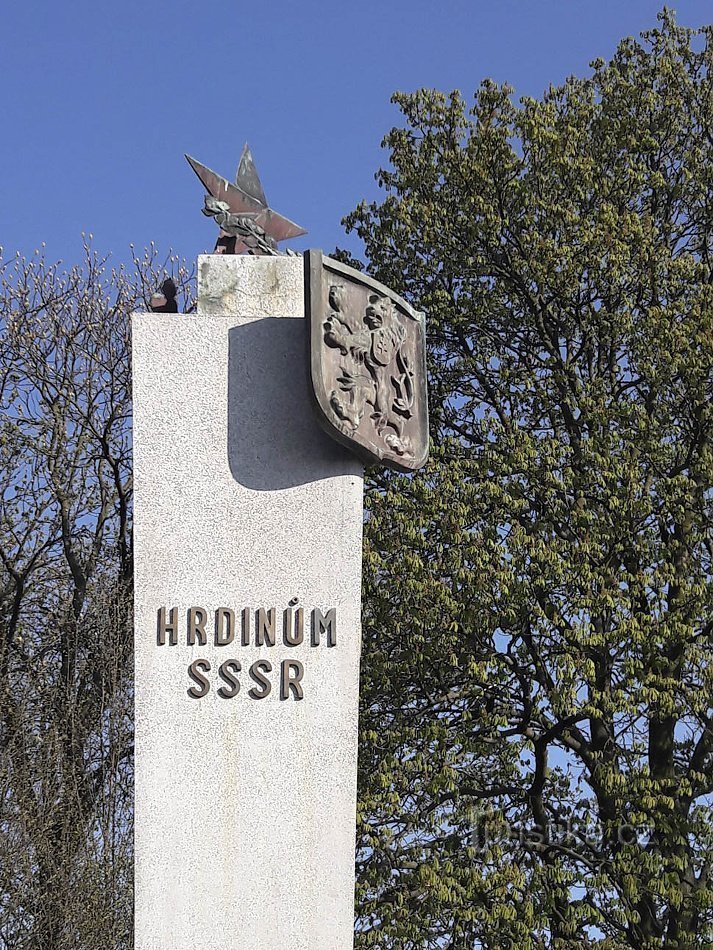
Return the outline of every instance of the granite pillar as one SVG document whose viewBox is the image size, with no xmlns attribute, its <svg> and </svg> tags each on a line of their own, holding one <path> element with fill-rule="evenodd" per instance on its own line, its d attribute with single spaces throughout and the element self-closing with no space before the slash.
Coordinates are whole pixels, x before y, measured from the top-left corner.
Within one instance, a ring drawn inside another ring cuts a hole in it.
<svg viewBox="0 0 713 950">
<path fill-rule="evenodd" d="M 205 256 L 199 259 L 198 313 L 185 315 L 139 313 L 133 316 L 135 515 L 136 806 L 135 821 L 136 949 L 141 950 L 345 950 L 352 947 L 362 518 L 362 469 L 360 463 L 318 429 L 308 394 L 302 257 Z"/>
</svg>

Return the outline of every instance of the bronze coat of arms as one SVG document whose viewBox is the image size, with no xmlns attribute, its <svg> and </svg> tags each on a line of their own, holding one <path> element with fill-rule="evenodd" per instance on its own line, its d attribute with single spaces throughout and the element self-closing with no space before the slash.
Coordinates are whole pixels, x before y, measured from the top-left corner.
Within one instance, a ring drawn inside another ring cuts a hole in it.
<svg viewBox="0 0 713 950">
<path fill-rule="evenodd" d="M 374 279 L 315 250 L 305 252 L 306 304 L 310 343 L 310 367 L 313 392 L 320 422 L 329 434 L 365 460 L 407 472 L 421 468 L 428 456 L 428 416 L 425 351 L 425 315 L 412 307 L 402 298 Z"/>
</svg>

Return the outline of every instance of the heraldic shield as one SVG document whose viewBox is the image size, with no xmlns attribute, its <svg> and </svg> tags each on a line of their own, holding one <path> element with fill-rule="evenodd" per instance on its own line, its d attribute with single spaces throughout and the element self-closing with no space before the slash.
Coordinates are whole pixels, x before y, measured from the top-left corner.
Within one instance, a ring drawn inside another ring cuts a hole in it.
<svg viewBox="0 0 713 950">
<path fill-rule="evenodd" d="M 426 462 L 429 447 L 425 333 L 425 315 L 415 310 L 402 298 L 374 279 L 315 250 L 305 252 L 306 306 L 309 331 L 311 380 L 319 421 L 328 434 L 368 462 L 384 465 L 405 472 L 415 471 Z"/>
</svg>

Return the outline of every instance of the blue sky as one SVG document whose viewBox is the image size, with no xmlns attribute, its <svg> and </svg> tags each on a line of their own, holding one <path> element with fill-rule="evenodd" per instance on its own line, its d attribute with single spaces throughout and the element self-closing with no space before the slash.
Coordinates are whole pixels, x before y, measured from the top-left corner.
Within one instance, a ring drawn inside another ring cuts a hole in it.
<svg viewBox="0 0 713 950">
<path fill-rule="evenodd" d="M 7 252 L 28 252 L 45 240 L 49 256 L 72 262 L 81 256 L 80 232 L 93 232 L 95 247 L 125 260 L 130 242 L 141 248 L 153 239 L 162 251 L 171 247 L 189 259 L 213 247 L 216 226 L 201 215 L 203 189 L 183 158 L 184 151 L 232 179 L 242 145 L 248 139 L 271 206 L 307 228 L 310 234 L 292 247 L 347 245 L 339 220 L 362 198 L 375 197 L 374 172 L 385 159 L 379 142 L 400 115 L 388 100 L 394 91 L 430 86 L 446 90 L 458 88 L 469 98 L 484 76 L 511 83 L 519 94 L 538 95 L 571 73 L 584 74 L 592 58 L 611 56 L 619 39 L 654 25 L 661 2 L 638 0 L 366 0 L 354 3 L 223 0 L 126 0 L 113 4 L 84 0 L 7 1 L 0 22 L 0 61 L 3 78 L 0 115 L 0 243 Z M 711 0 L 681 0 L 673 5 L 682 24 L 696 26 L 713 21 Z"/>
</svg>

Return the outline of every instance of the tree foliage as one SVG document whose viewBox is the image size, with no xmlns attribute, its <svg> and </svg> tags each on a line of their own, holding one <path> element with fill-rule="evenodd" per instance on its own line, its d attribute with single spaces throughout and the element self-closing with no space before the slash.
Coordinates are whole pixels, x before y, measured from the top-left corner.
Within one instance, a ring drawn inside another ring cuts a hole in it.
<svg viewBox="0 0 713 950">
<path fill-rule="evenodd" d="M 470 109 L 459 95 L 426 90 L 395 96 L 406 122 L 387 136 L 391 165 L 376 176 L 385 190 L 383 202 L 360 206 L 346 221 L 364 241 L 370 271 L 428 312 L 432 461 L 417 477 L 371 475 L 367 496 L 358 853 L 358 947 L 683 948 L 713 945 L 711 805 L 713 753 L 712 440 L 713 29 L 686 31 L 664 10 L 658 28 L 620 45 L 613 59 L 535 99 L 513 100 L 511 89 L 483 82 Z"/>
<path fill-rule="evenodd" d="M 0 263 L 0 947 L 9 950 L 74 950 L 79 947 L 127 948 L 133 945 L 132 866 L 132 535 L 130 312 L 145 308 L 167 265 L 183 283 L 188 275 L 175 258 L 161 264 L 153 248 L 128 269 L 112 269 L 86 245 L 84 264 L 67 270 L 48 264 L 41 253 Z"/>
</svg>

